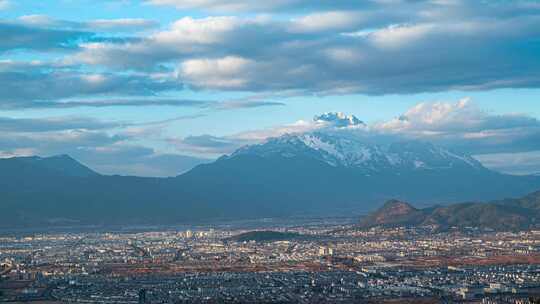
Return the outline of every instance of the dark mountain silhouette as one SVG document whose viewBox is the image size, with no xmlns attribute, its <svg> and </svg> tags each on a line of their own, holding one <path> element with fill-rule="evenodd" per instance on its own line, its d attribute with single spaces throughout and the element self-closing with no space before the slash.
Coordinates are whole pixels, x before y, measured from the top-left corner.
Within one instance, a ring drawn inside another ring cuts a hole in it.
<svg viewBox="0 0 540 304">
<path fill-rule="evenodd" d="M 210 164 L 201 165 L 176 178 L 179 184 L 185 185 L 199 193 L 201 201 L 214 201 L 218 199 L 229 206 L 238 207 L 240 213 L 253 214 L 258 211 L 274 216 L 297 212 L 308 213 L 325 213 L 330 209 L 343 211 L 372 209 L 381 201 L 395 197 L 404 200 L 411 201 L 420 206 L 472 200 L 487 200 L 522 195 L 540 188 L 540 180 L 536 177 L 506 175 L 491 171 L 469 156 L 446 150 L 428 143 L 414 142 L 405 142 L 382 145 L 367 144 L 357 140 L 324 134 L 316 133 L 301 135 L 286 135 L 259 145 L 247 146 Z"/>
<path fill-rule="evenodd" d="M 67 155 L 59 155 L 45 158 L 35 156 L 25 157 L 17 157 L 4 159 L 0 159 L 0 168 L 3 169 L 1 174 L 20 175 L 24 175 L 25 178 L 33 176 L 58 176 L 81 177 L 89 177 L 100 175 Z"/>
<path fill-rule="evenodd" d="M 469 156 L 428 144 L 414 141 L 388 144 L 372 144 L 334 134 L 311 133 L 299 135 L 287 135 L 273 139 L 259 145 L 247 146 L 212 163 L 200 165 L 185 173 L 173 178 L 149 178 L 99 175 L 67 156 L 47 158 L 14 158 L 0 160 L 0 211 L 4 216 L 0 226 L 7 227 L 40 225 L 174 223 L 206 220 L 274 217 L 296 215 L 321 215 L 363 212 L 374 209 L 380 202 L 393 197 L 422 206 L 460 201 L 478 201 L 523 195 L 540 188 L 540 178 L 533 176 L 510 176 L 491 171 Z M 530 205 L 538 202 L 523 199 Z"/>
</svg>

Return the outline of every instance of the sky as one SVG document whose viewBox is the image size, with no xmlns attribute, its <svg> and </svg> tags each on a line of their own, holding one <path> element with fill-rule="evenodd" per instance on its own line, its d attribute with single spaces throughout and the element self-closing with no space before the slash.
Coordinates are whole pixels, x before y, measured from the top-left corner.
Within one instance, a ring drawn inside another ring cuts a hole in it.
<svg viewBox="0 0 540 304">
<path fill-rule="evenodd" d="M 540 2 L 529 0 L 462 1 L 458 0 L 286 0 L 264 1 L 226 0 L 0 0 L 0 157 L 68 154 L 101 173 L 149 176 L 174 176 L 202 162 L 210 161 L 243 145 L 262 142 L 267 138 L 288 133 L 312 131 L 319 126 L 313 117 L 328 112 L 342 112 L 364 121 L 371 132 L 429 141 L 473 155 L 488 167 L 511 174 L 532 174 L 540 172 Z"/>
</svg>

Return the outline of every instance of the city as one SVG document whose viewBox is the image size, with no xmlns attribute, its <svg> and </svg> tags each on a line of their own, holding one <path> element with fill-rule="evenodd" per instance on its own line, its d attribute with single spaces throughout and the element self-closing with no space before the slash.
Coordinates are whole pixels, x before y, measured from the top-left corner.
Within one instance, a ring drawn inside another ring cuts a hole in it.
<svg viewBox="0 0 540 304">
<path fill-rule="evenodd" d="M 540 0 L 0 0 L 0 304 L 447 304 L 540 304 Z"/>
<path fill-rule="evenodd" d="M 499 232 L 469 228 L 445 232 L 434 232 L 430 226 L 413 228 L 375 228 L 360 230 L 351 225 L 312 221 L 301 226 L 275 227 L 266 223 L 264 230 L 198 227 L 186 230 L 168 229 L 143 231 L 76 232 L 5 236 L 0 239 L 1 282 L 0 283 L 1 301 L 36 301 L 40 303 L 395 303 L 530 303 L 540 296 L 540 230 L 516 232 Z M 273 238 L 266 239 L 270 230 Z M 239 240 L 236 236 L 251 238 Z"/>
</svg>

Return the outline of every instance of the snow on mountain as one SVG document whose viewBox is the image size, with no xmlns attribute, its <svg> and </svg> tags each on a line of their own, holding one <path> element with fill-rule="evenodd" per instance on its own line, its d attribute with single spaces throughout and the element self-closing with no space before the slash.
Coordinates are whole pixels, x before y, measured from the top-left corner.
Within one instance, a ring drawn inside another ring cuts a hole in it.
<svg viewBox="0 0 540 304">
<path fill-rule="evenodd" d="M 485 169 L 480 163 L 470 156 L 451 151 L 425 142 L 412 141 L 396 142 L 388 144 L 380 144 L 368 143 L 357 137 L 343 135 L 337 132 L 327 133 L 321 131 L 301 134 L 287 134 L 276 138 L 272 138 L 261 144 L 246 146 L 233 153 L 230 157 L 246 154 L 254 154 L 264 157 L 274 156 L 289 157 L 308 157 L 317 159 L 335 167 L 341 166 L 360 169 L 370 172 L 376 172 L 390 170 L 394 171 L 413 170 L 435 170 L 460 168 L 477 169 Z"/>
</svg>

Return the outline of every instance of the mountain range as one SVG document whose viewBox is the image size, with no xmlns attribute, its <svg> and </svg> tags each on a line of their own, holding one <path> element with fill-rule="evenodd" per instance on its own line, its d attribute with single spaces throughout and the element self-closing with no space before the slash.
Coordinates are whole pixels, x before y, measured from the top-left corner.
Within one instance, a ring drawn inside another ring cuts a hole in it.
<svg viewBox="0 0 540 304">
<path fill-rule="evenodd" d="M 376 227 L 399 227 L 432 226 L 439 230 L 446 230 L 450 228 L 461 228 L 472 227 L 497 230 L 515 230 L 535 228 L 540 227 L 540 190 L 517 199 L 506 199 L 488 202 L 470 202 L 418 209 L 406 202 L 395 200 L 388 201 L 380 208 L 361 220 L 357 227 L 362 229 Z"/>
<path fill-rule="evenodd" d="M 506 175 L 489 170 L 469 155 L 439 147 L 426 142 L 408 141 L 384 143 L 373 143 L 338 132 L 311 132 L 300 134 L 289 134 L 270 139 L 260 144 L 246 146 L 211 163 L 200 165 L 181 175 L 169 178 L 150 178 L 100 175 L 68 156 L 41 157 L 18 157 L 0 160 L 0 211 L 4 218 L 0 223 L 3 227 L 49 225 L 169 223 L 179 223 L 225 219 L 275 217 L 295 215 L 318 215 L 362 213 L 378 207 L 379 202 L 392 198 L 414 202 L 418 207 L 462 201 L 476 201 L 519 196 L 540 189 L 540 177 Z"/>
</svg>

